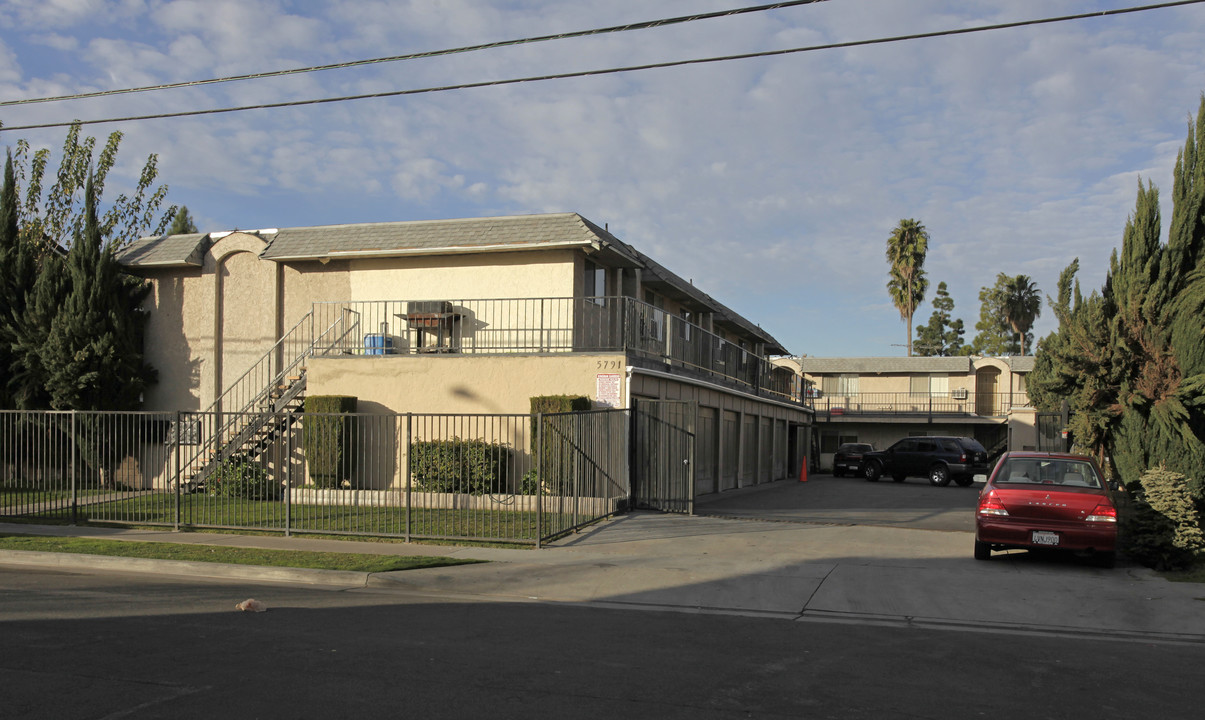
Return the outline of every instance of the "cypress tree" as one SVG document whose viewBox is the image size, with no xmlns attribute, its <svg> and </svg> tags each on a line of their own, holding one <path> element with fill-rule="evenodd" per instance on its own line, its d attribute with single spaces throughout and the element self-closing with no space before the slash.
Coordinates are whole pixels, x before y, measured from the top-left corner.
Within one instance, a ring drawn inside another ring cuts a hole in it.
<svg viewBox="0 0 1205 720">
<path fill-rule="evenodd" d="M 90 179 L 85 190 L 85 223 L 70 249 L 65 265 L 70 287 L 61 311 L 55 314 L 40 353 L 46 373 L 46 387 L 52 408 L 83 410 L 131 410 L 139 407 L 142 392 L 153 378 L 153 372 L 143 360 L 141 339 L 146 317 L 137 309 L 150 289 L 146 284 L 122 273 L 111 248 L 104 243 L 96 211 L 93 185 Z"/>
<path fill-rule="evenodd" d="M 7 156 L 2 186 L 0 190 L 0 378 L 0 409 L 11 409 L 14 405 L 9 381 L 14 356 L 13 347 L 16 342 L 16 321 L 20 314 L 25 294 L 19 279 L 18 258 L 20 251 L 17 192 L 11 152 Z"/>
<path fill-rule="evenodd" d="M 1084 300 L 1077 291 L 1073 302 L 1069 286 L 1079 264 L 1071 264 L 1060 279 L 1059 300 L 1054 306 L 1060 329 L 1042 342 L 1029 388 L 1040 408 L 1051 410 L 1065 397 L 1073 410 L 1072 430 L 1080 444 L 1091 448 L 1101 457 L 1111 457 L 1122 480 L 1135 488 L 1139 477 L 1152 466 L 1165 464 L 1168 470 L 1183 474 L 1198 502 L 1205 502 L 1205 333 L 1205 187 L 1205 158 L 1199 157 L 1199 143 L 1205 135 L 1205 100 L 1203 96 L 1195 127 L 1189 126 L 1188 138 L 1176 164 L 1172 222 L 1167 245 L 1159 244 L 1161 222 L 1156 188 L 1139 183 L 1136 207 L 1126 225 L 1120 253 L 1114 252 L 1102 291 Z"/>
<path fill-rule="evenodd" d="M 46 388 L 46 371 L 42 361 L 41 354 L 49 334 L 51 323 L 56 316 L 69 290 L 69 279 L 66 273 L 62 257 L 52 251 L 44 256 L 39 264 L 36 280 L 23 312 L 16 323 L 16 342 L 13 347 L 12 372 L 9 381 L 15 407 L 21 410 L 44 410 L 50 408 L 50 397 Z"/>
</svg>

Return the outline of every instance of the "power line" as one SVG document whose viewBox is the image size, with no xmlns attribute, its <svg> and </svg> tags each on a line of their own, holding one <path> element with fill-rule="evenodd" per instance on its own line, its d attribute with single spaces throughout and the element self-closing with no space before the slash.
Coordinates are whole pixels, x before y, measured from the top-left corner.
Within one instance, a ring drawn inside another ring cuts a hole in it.
<svg viewBox="0 0 1205 720">
<path fill-rule="evenodd" d="M 1203 3 L 1205 0 L 1179 0 L 1158 4 L 957 29 L 777 50 L 591 70 L 404 90 L 221 108 L 88 120 L 78 120 L 7 127 L 0 126 L 0 132 L 65 127 L 75 124 L 88 125 L 221 114 L 254 110 L 285 108 L 369 99 L 382 98 L 511 85 L 551 80 L 570 79 L 685 66 L 778 56 L 814 51 L 857 47 L 921 39 L 944 37 L 1134 13 Z"/>
<path fill-rule="evenodd" d="M 216 78 L 48 97 L 0 101 L 0 107 L 72 100 L 197 86 L 236 81 L 277 77 L 298 74 L 441 56 L 555 40 L 582 37 L 637 30 L 650 29 L 700 20 L 723 18 L 822 2 L 827 0 L 792 0 L 775 3 L 629 24 L 589 30 L 577 31 L 481 44 L 448 49 L 290 69 L 230 76 Z"/>
</svg>

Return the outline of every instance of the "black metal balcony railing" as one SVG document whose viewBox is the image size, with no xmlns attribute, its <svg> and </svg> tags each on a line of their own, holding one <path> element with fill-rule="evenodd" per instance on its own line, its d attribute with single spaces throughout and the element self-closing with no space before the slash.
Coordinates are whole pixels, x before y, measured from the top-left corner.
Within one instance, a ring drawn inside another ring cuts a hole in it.
<svg viewBox="0 0 1205 720">
<path fill-rule="evenodd" d="M 591 297 L 587 298 L 540 298 L 347 302 L 314 303 L 312 315 L 315 327 L 327 327 L 344 317 L 356 317 L 359 326 L 352 330 L 352 340 L 337 352 L 369 356 L 454 353 L 459 354 L 504 354 L 619 351 L 694 371 L 755 393 L 806 405 L 792 372 L 711 332 L 653 306 L 628 297 Z"/>
<path fill-rule="evenodd" d="M 1015 409 L 1032 407 L 1026 392 L 1007 392 L 1003 393 L 962 391 L 952 391 L 943 393 L 882 392 L 850 394 L 846 395 L 817 393 L 809 401 L 819 414 L 823 413 L 829 416 L 856 415 L 954 415 L 992 417 L 1003 417 Z"/>
</svg>

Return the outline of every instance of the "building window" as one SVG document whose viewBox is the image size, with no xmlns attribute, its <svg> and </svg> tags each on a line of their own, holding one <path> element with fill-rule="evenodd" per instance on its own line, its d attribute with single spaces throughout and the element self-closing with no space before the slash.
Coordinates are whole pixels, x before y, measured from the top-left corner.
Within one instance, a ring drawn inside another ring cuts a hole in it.
<svg viewBox="0 0 1205 720">
<path fill-rule="evenodd" d="M 607 295 L 606 280 L 606 269 L 592 261 L 587 259 L 585 260 L 584 297 L 601 297 Z"/>
<path fill-rule="evenodd" d="M 859 376 L 856 374 L 840 374 L 842 375 L 823 376 L 821 382 L 821 391 L 824 396 L 852 397 L 858 394 L 858 382 Z"/>
<path fill-rule="evenodd" d="M 947 374 L 931 374 L 927 375 L 914 375 L 910 377 L 910 391 L 912 395 L 927 397 L 946 397 L 949 393 L 949 379 Z"/>
<path fill-rule="evenodd" d="M 688 311 L 684 309 L 679 311 L 679 316 L 680 320 L 679 325 L 679 337 L 688 341 L 691 339 L 691 322 L 692 314 Z"/>
</svg>

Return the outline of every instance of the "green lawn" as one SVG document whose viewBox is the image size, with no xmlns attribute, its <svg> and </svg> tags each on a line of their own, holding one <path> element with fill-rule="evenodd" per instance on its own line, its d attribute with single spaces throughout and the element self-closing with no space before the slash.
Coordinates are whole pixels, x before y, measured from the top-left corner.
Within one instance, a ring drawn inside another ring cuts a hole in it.
<svg viewBox="0 0 1205 720">
<path fill-rule="evenodd" d="M 0 487 L 0 508 L 42 503 L 50 504 L 57 503 L 67 506 L 71 502 L 72 494 L 71 490 L 45 490 L 29 488 Z M 103 494 L 111 491 L 95 489 L 78 489 L 75 494 L 82 502 L 89 497 Z"/>
<path fill-rule="evenodd" d="M 381 572 L 471 564 L 481 561 L 455 559 L 446 557 L 410 556 L 277 550 L 153 542 L 104 540 L 39 536 L 0 535 L 0 549 L 174 560 L 195 561 L 261 566 L 375 572 Z"/>
<path fill-rule="evenodd" d="M 508 541 L 533 544 L 539 534 L 546 535 L 572 527 L 574 518 L 570 514 L 545 512 L 537 533 L 537 514 L 530 511 L 413 508 L 409 512 L 409 529 L 406 508 L 341 505 L 286 505 L 280 501 L 261 501 L 193 494 L 179 496 L 179 522 L 186 527 L 213 527 L 322 533 L 399 536 L 409 535 L 413 537 Z M 78 509 L 79 520 L 90 522 L 111 522 L 153 525 L 175 525 L 177 495 L 167 492 L 137 492 L 121 498 L 89 505 L 84 497 Z M 69 512 L 67 496 L 59 508 L 23 516 L 27 519 L 62 517 Z M 49 500 L 45 495 L 12 503 L 16 505 Z"/>
</svg>

